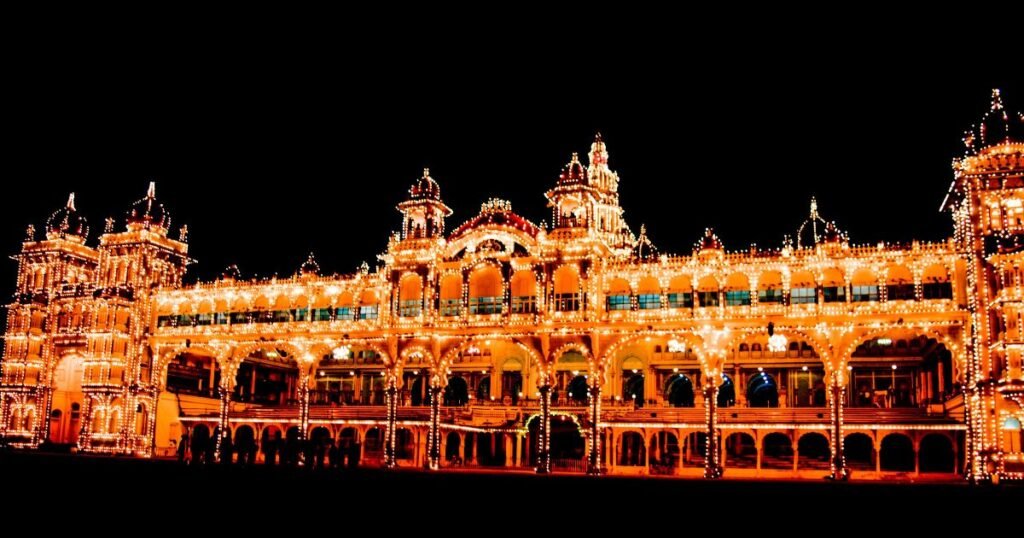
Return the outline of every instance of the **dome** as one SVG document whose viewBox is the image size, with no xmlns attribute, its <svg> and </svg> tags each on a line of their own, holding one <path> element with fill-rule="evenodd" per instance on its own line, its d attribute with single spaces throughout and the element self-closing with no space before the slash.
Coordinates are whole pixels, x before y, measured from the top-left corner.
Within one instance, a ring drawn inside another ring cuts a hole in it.
<svg viewBox="0 0 1024 538">
<path fill-rule="evenodd" d="M 314 276 L 319 274 L 320 270 L 319 264 L 315 261 L 314 255 L 311 251 L 306 261 L 300 266 L 299 273 L 304 276 Z"/>
<path fill-rule="evenodd" d="M 570 162 L 564 167 L 562 172 L 559 177 L 559 185 L 585 183 L 587 176 L 587 171 L 580 161 L 577 153 L 573 153 Z"/>
<path fill-rule="evenodd" d="M 429 175 L 429 168 L 424 168 L 423 175 L 410 189 L 410 195 L 413 200 L 423 199 L 427 199 L 439 201 L 441 200 L 440 188 L 437 182 Z"/>
<path fill-rule="evenodd" d="M 697 245 L 699 251 L 714 250 L 724 250 L 723 244 L 711 228 L 706 228 L 703 236 Z"/>
<path fill-rule="evenodd" d="M 131 207 L 128 213 L 127 220 L 129 227 L 136 225 L 142 227 L 148 227 L 153 226 L 166 229 L 170 227 L 170 216 L 162 204 L 155 199 L 155 182 L 150 182 L 146 197 L 135 202 Z"/>
<path fill-rule="evenodd" d="M 86 220 L 76 209 L 74 203 L 74 193 L 71 193 L 65 206 L 52 213 L 46 221 L 46 235 L 47 239 L 69 238 L 78 238 L 84 240 L 88 232 L 88 228 Z"/>
<path fill-rule="evenodd" d="M 808 217 L 801 225 L 797 231 L 796 237 L 797 241 L 797 248 L 803 248 L 812 247 L 820 243 L 841 243 L 847 240 L 845 233 L 840 230 L 834 221 L 827 221 L 820 216 L 816 199 L 812 196 L 810 206 L 810 212 Z"/>
<path fill-rule="evenodd" d="M 537 226 L 525 218 L 513 212 L 509 201 L 493 198 L 482 204 L 480 214 L 461 225 L 453 231 L 450 238 L 454 240 L 479 227 L 486 226 L 495 226 L 510 227 L 525 233 L 535 239 L 539 231 Z"/>
<path fill-rule="evenodd" d="M 848 237 L 841 231 L 838 228 L 834 221 L 829 221 L 826 225 L 822 237 L 822 242 L 832 244 L 846 242 Z"/>
<path fill-rule="evenodd" d="M 232 264 L 227 267 L 223 270 L 221 277 L 222 280 L 241 280 L 241 273 L 239 268 L 236 264 Z"/>
<path fill-rule="evenodd" d="M 1008 142 L 1024 142 L 1024 114 L 1018 111 L 1010 111 L 1004 107 L 999 89 L 993 89 L 990 109 L 984 115 L 979 123 L 966 132 L 963 140 L 968 154 L 975 154 L 987 147 Z"/>
</svg>

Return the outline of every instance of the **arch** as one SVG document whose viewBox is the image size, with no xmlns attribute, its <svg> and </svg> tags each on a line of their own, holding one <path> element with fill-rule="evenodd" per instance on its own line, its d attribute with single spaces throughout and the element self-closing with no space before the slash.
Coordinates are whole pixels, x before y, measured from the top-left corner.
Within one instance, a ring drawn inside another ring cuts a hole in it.
<svg viewBox="0 0 1024 538">
<path fill-rule="evenodd" d="M 463 286 L 463 282 L 461 274 L 452 272 L 445 275 L 441 278 L 439 289 L 439 298 L 440 302 L 439 307 L 441 316 L 449 316 L 458 315 L 461 309 Z"/>
<path fill-rule="evenodd" d="M 669 405 L 673 407 L 694 407 L 695 403 L 695 395 L 692 381 L 684 374 L 680 373 L 672 376 L 667 380 L 665 390 L 665 398 Z"/>
<path fill-rule="evenodd" d="M 648 458 L 650 471 L 654 474 L 674 474 L 674 470 L 678 467 L 681 454 L 681 447 L 679 439 L 673 431 L 659 430 L 650 436 Z"/>
<path fill-rule="evenodd" d="M 534 271 L 527 269 L 515 271 L 510 279 L 510 295 L 513 297 L 535 297 L 537 294 L 537 280 Z"/>
<path fill-rule="evenodd" d="M 798 456 L 798 468 L 810 470 L 826 470 L 830 468 L 831 450 L 830 444 L 826 436 L 819 432 L 804 432 L 798 439 L 797 444 Z"/>
<path fill-rule="evenodd" d="M 617 465 L 627 467 L 645 466 L 647 464 L 646 459 L 646 450 L 644 438 L 641 434 L 633 431 L 627 431 L 622 433 L 617 444 L 618 450 Z"/>
<path fill-rule="evenodd" d="M 402 276 L 399 282 L 399 315 L 402 317 L 412 317 L 420 315 L 422 306 L 422 278 L 418 275 L 413 273 L 409 273 Z"/>
<path fill-rule="evenodd" d="M 264 295 L 259 295 L 256 299 L 253 304 L 253 308 L 256 310 L 270 310 L 270 302 L 268 297 Z"/>
<path fill-rule="evenodd" d="M 647 276 L 640 279 L 637 286 L 637 294 L 661 294 L 661 286 L 657 278 L 653 276 Z"/>
<path fill-rule="evenodd" d="M 831 268 L 827 268 L 822 271 L 821 278 L 821 285 L 824 287 L 845 287 L 845 279 L 844 272 L 838 268 L 833 267 Z"/>
<path fill-rule="evenodd" d="M 758 288 L 762 290 L 769 289 L 776 289 L 781 290 L 783 286 L 783 275 L 781 271 L 777 270 L 766 270 L 759 275 L 758 284 Z"/>
<path fill-rule="evenodd" d="M 847 466 L 854 470 L 867 471 L 876 471 L 875 460 L 876 456 L 873 440 L 869 434 L 861 432 L 855 432 L 847 435 L 844 439 L 844 455 L 846 460 Z"/>
<path fill-rule="evenodd" d="M 609 284 L 608 295 L 630 295 L 632 290 L 628 281 L 622 278 L 616 278 L 611 280 Z"/>
<path fill-rule="evenodd" d="M 645 377 L 643 371 L 640 370 L 636 372 L 624 377 L 622 390 L 623 398 L 626 402 L 630 402 L 639 407 L 643 406 L 645 402 L 645 391 L 644 393 Z"/>
<path fill-rule="evenodd" d="M 914 281 L 913 275 L 908 267 L 904 265 L 893 264 L 886 268 L 886 284 L 902 284 L 913 283 Z"/>
<path fill-rule="evenodd" d="M 482 264 L 470 273 L 469 282 L 469 314 L 493 314 L 500 313 L 504 295 L 502 274 L 499 268 L 490 264 Z"/>
<path fill-rule="evenodd" d="M 947 282 L 950 280 L 948 268 L 942 264 L 932 264 L 925 269 L 923 273 L 923 282 Z"/>
<path fill-rule="evenodd" d="M 735 386 L 730 375 L 722 374 L 722 380 L 718 390 L 717 405 L 721 407 L 732 407 L 735 403 Z"/>
<path fill-rule="evenodd" d="M 378 295 L 375 290 L 367 289 L 362 292 L 360 296 L 360 306 L 376 306 L 379 302 Z"/>
<path fill-rule="evenodd" d="M 869 268 L 864 267 L 857 270 L 853 273 L 851 280 L 851 284 L 855 286 L 862 285 L 877 285 L 878 281 L 877 277 L 873 271 Z"/>
<path fill-rule="evenodd" d="M 579 403 L 583 403 L 588 400 L 590 392 L 590 386 L 586 375 L 578 375 L 573 377 L 566 386 L 566 396 L 569 401 L 573 401 Z"/>
<path fill-rule="evenodd" d="M 723 448 L 723 465 L 727 467 L 744 468 L 754 469 L 757 464 L 757 449 L 754 437 L 749 432 L 732 432 L 725 438 Z"/>
<path fill-rule="evenodd" d="M 465 380 L 460 376 L 456 375 L 448 378 L 448 381 L 444 389 L 443 396 L 443 402 L 445 406 L 462 406 L 467 404 L 469 399 L 468 385 Z"/>
<path fill-rule="evenodd" d="M 504 372 L 521 372 L 523 368 L 523 364 L 522 360 L 516 357 L 511 357 L 506 359 L 502 362 L 500 366 L 500 370 Z"/>
<path fill-rule="evenodd" d="M 255 429 L 250 425 L 241 425 L 235 430 L 234 437 L 234 449 L 238 452 L 237 460 L 239 464 L 251 464 L 255 463 L 257 447 Z"/>
<path fill-rule="evenodd" d="M 379 457 L 382 453 L 384 448 L 384 433 L 382 427 L 374 426 L 367 429 L 364 437 L 365 439 L 363 446 L 364 451 L 367 455 Z"/>
<path fill-rule="evenodd" d="M 273 310 L 287 310 L 291 309 L 291 302 L 287 294 L 283 293 L 277 297 L 274 303 Z"/>
<path fill-rule="evenodd" d="M 904 265 L 898 265 L 894 264 L 886 267 L 886 280 L 887 296 L 888 300 L 915 300 L 915 284 L 913 275 L 910 270 Z"/>
<path fill-rule="evenodd" d="M 341 292 L 335 302 L 336 307 L 352 307 L 354 304 L 354 296 L 353 292 L 349 290 L 344 290 L 346 291 Z"/>
<path fill-rule="evenodd" d="M 246 296 L 238 295 L 234 301 L 231 305 L 231 310 L 235 312 L 245 312 L 249 310 L 249 307 Z"/>
<path fill-rule="evenodd" d="M 898 432 L 889 432 L 882 438 L 879 453 L 880 466 L 883 471 L 912 472 L 915 467 L 915 455 L 913 443 L 911 439 L 908 435 Z"/>
<path fill-rule="evenodd" d="M 735 272 L 727 275 L 723 289 L 727 291 L 749 291 L 750 289 L 749 278 L 745 273 L 739 272 Z"/>
<path fill-rule="evenodd" d="M 752 375 L 748 378 L 746 395 L 749 407 L 778 407 L 778 387 L 773 376 L 762 371 Z"/>
<path fill-rule="evenodd" d="M 792 273 L 790 279 L 790 288 L 814 288 L 816 284 L 816 281 L 813 273 L 808 270 L 797 270 Z"/>
<path fill-rule="evenodd" d="M 789 436 L 780 432 L 770 432 L 762 438 L 762 468 L 767 469 L 780 469 L 791 470 L 793 467 L 793 452 L 792 442 Z"/>
<path fill-rule="evenodd" d="M 578 269 L 573 265 L 561 265 L 554 271 L 553 280 L 553 290 L 555 294 L 575 294 L 579 292 L 579 276 Z"/>
<path fill-rule="evenodd" d="M 921 439 L 919 447 L 919 469 L 921 473 L 956 473 L 956 460 L 952 441 L 947 435 L 936 433 L 929 433 Z"/>
<path fill-rule="evenodd" d="M 675 275 L 669 282 L 669 286 L 667 291 L 670 293 L 687 293 L 693 291 L 693 284 L 691 276 L 687 275 Z"/>
<path fill-rule="evenodd" d="M 461 436 L 457 431 L 452 431 L 447 434 L 445 444 L 445 451 L 444 458 L 447 463 L 454 465 L 459 465 L 462 463 L 461 452 Z"/>
<path fill-rule="evenodd" d="M 630 355 L 626 357 L 622 360 L 621 367 L 622 370 L 631 370 L 642 371 L 646 368 L 645 364 L 643 360 L 635 356 Z"/>
</svg>

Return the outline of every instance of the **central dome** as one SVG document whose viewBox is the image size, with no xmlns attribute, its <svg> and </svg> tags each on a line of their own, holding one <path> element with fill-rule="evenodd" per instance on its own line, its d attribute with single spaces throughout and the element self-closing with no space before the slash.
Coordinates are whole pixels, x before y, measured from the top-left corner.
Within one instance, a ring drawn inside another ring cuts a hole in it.
<svg viewBox="0 0 1024 538">
<path fill-rule="evenodd" d="M 423 175 L 410 189 L 411 198 L 415 200 L 422 199 L 427 199 L 439 201 L 441 200 L 440 188 L 437 182 L 429 175 L 429 168 L 424 168 Z"/>
<path fill-rule="evenodd" d="M 150 182 L 146 197 L 135 202 L 131 207 L 128 213 L 127 220 L 130 228 L 133 225 L 144 228 L 152 226 L 167 229 L 170 227 L 170 216 L 162 204 L 155 199 L 155 182 Z"/>
<path fill-rule="evenodd" d="M 46 233 L 47 239 L 70 238 L 74 238 L 84 240 L 88 233 L 88 228 L 86 220 L 76 209 L 74 203 L 74 193 L 71 193 L 65 206 L 52 213 L 46 222 Z"/>
</svg>

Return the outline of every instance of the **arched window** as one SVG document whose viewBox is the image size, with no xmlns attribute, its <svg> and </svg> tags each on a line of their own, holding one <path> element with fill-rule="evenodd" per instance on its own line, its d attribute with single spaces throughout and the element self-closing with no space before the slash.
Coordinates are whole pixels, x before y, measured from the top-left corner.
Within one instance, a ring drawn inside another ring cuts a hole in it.
<svg viewBox="0 0 1024 538">
<path fill-rule="evenodd" d="M 760 275 L 758 283 L 758 295 L 759 303 L 764 303 L 768 304 L 775 303 L 781 303 L 783 299 L 783 285 L 781 272 L 777 271 L 766 271 Z"/>
<path fill-rule="evenodd" d="M 790 288 L 791 304 L 813 304 L 817 302 L 817 296 L 814 277 L 809 271 L 797 271 L 792 274 Z"/>
<path fill-rule="evenodd" d="M 823 273 L 822 283 L 823 299 L 825 303 L 846 302 L 846 286 L 843 273 L 838 268 L 828 268 Z"/>
<path fill-rule="evenodd" d="M 554 274 L 554 309 L 557 311 L 576 311 L 580 309 L 579 281 L 579 276 L 575 267 L 566 265 L 558 267 Z"/>
<path fill-rule="evenodd" d="M 888 268 L 886 279 L 887 297 L 888 300 L 915 300 L 915 293 L 913 277 L 910 271 L 907 267 L 900 265 L 895 265 Z"/>
<path fill-rule="evenodd" d="M 402 277 L 399 288 L 399 317 L 413 317 L 417 316 L 421 313 L 422 303 L 422 282 L 420 277 L 414 274 L 410 274 Z"/>
<path fill-rule="evenodd" d="M 365 290 L 361 296 L 358 314 L 360 320 L 374 320 L 378 318 L 379 310 L 379 301 L 376 293 L 372 290 Z"/>
<path fill-rule="evenodd" d="M 879 288 L 875 274 L 869 269 L 864 268 L 859 270 L 854 273 L 851 281 L 852 287 L 852 302 L 873 302 L 879 300 Z"/>
<path fill-rule="evenodd" d="M 476 270 L 470 275 L 469 284 L 469 314 L 494 314 L 501 313 L 502 308 L 503 284 L 500 269 L 487 265 Z"/>
<path fill-rule="evenodd" d="M 661 308 L 661 290 L 659 282 L 656 278 L 651 276 L 643 278 L 639 281 L 637 289 L 638 309 L 643 310 L 657 309 Z"/>
<path fill-rule="evenodd" d="M 461 275 L 454 273 L 443 276 L 440 285 L 439 310 L 441 316 L 458 316 L 461 310 L 462 294 L 462 287 L 463 283 Z"/>
<path fill-rule="evenodd" d="M 510 282 L 511 312 L 514 314 L 524 314 L 535 313 L 537 306 L 536 302 L 537 290 L 537 286 L 536 277 L 532 270 L 521 270 L 515 272 L 512 277 Z"/>
<path fill-rule="evenodd" d="M 726 306 L 747 306 L 751 304 L 751 296 L 749 280 L 745 274 L 741 273 L 734 273 L 727 278 L 725 288 Z"/>
<path fill-rule="evenodd" d="M 686 275 L 681 275 L 672 278 L 669 284 L 667 299 L 669 308 L 693 308 L 692 279 Z"/>
<path fill-rule="evenodd" d="M 607 303 L 607 308 L 609 311 L 622 310 L 631 310 L 631 291 L 629 283 L 624 279 L 619 278 L 611 281 L 606 299 Z"/>
<path fill-rule="evenodd" d="M 952 299 L 952 287 L 947 269 L 941 265 L 934 265 L 927 268 L 923 276 L 923 299 Z"/>
</svg>

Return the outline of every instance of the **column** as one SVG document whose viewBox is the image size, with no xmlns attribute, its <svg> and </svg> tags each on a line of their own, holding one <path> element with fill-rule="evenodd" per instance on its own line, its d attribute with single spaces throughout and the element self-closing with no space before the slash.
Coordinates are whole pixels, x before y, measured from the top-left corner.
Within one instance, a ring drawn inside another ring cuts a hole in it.
<svg viewBox="0 0 1024 538">
<path fill-rule="evenodd" d="M 536 470 L 539 473 L 550 473 L 551 469 L 549 436 L 550 426 L 550 400 L 551 385 L 545 385 L 540 387 L 540 403 L 541 411 L 540 422 L 538 430 L 538 466 Z"/>
<path fill-rule="evenodd" d="M 502 434 L 505 452 L 505 467 L 510 467 L 514 466 L 514 455 L 513 448 L 514 444 L 512 438 L 512 434 Z"/>
<path fill-rule="evenodd" d="M 307 370 L 300 373 L 298 390 L 299 414 L 300 429 L 299 436 L 300 441 L 305 441 L 308 435 L 309 425 L 309 415 L 310 393 L 309 388 L 310 372 Z M 311 463 L 307 461 L 307 465 Z"/>
<path fill-rule="evenodd" d="M 430 422 L 428 436 L 428 467 L 431 471 L 440 469 L 441 451 L 441 443 L 439 426 L 440 420 L 440 408 L 441 392 L 440 387 L 431 386 L 428 391 L 430 402 Z"/>
<path fill-rule="evenodd" d="M 599 423 L 601 418 L 601 387 L 595 383 L 595 386 L 591 388 L 590 407 L 590 418 L 591 424 L 589 454 L 587 474 L 594 475 L 599 475 L 603 473 L 601 458 L 601 444 Z"/>
<path fill-rule="evenodd" d="M 843 404 L 845 396 L 845 388 L 841 378 L 843 365 L 842 364 L 830 374 L 830 388 L 829 395 L 831 426 L 831 448 L 832 454 L 830 479 L 837 480 L 848 480 L 848 470 L 845 464 L 843 429 L 844 422 L 843 413 Z"/>
<path fill-rule="evenodd" d="M 723 470 L 719 464 L 717 430 L 717 398 L 719 389 L 717 376 L 713 375 L 705 376 L 704 394 L 706 415 L 707 434 L 704 477 L 710 479 L 720 478 Z"/>
<path fill-rule="evenodd" d="M 214 456 L 218 461 L 221 453 L 221 444 L 229 429 L 230 391 L 227 387 L 222 385 L 220 392 L 220 402 L 218 428 L 219 432 L 215 440 Z"/>
<path fill-rule="evenodd" d="M 397 396 L 397 389 L 393 376 L 389 376 L 385 392 L 385 396 L 387 413 L 387 420 L 385 436 L 385 456 L 384 465 L 387 469 L 396 467 L 396 452 L 395 448 L 396 440 Z"/>
</svg>

